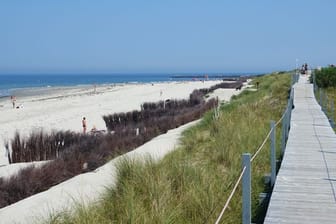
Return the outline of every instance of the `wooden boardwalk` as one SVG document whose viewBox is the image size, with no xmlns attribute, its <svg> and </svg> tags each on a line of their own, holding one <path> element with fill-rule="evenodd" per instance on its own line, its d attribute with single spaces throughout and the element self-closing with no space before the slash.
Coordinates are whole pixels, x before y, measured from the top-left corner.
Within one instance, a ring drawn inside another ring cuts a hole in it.
<svg viewBox="0 0 336 224">
<path fill-rule="evenodd" d="M 294 103 L 295 107 L 292 112 L 291 127 L 285 153 L 280 170 L 277 177 L 264 223 L 268 224 L 289 223 L 293 224 L 298 223 L 336 223 L 336 136 L 330 125 L 328 120 L 315 99 L 313 92 L 313 85 L 307 82 L 307 77 L 301 76 L 298 83 L 294 87 Z"/>
</svg>

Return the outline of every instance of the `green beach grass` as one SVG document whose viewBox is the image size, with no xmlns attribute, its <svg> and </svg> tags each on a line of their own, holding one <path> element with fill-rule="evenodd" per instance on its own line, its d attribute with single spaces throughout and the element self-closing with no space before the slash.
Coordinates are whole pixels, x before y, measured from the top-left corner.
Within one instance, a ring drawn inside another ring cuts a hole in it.
<svg viewBox="0 0 336 224">
<path fill-rule="evenodd" d="M 335 121 L 336 101 L 335 103 L 336 95 L 336 67 L 332 67 L 328 66 L 330 67 L 325 67 L 320 70 L 315 70 L 314 69 L 313 74 L 310 78 L 311 83 L 313 83 L 313 75 L 315 75 L 315 82 L 317 88 L 315 90 L 315 97 L 318 102 L 323 108 L 325 113 L 331 121 L 332 119 L 335 123 Z"/>
<path fill-rule="evenodd" d="M 325 88 L 319 88 L 318 91 L 315 92 L 315 97 L 320 106 L 324 108 L 324 111 L 327 116 L 329 119 L 330 120 L 336 121 L 335 118 L 336 118 L 335 114 L 336 110 L 336 88 L 334 87 L 329 87 Z M 336 127 L 334 127 L 334 130 L 336 130 Z"/>
<path fill-rule="evenodd" d="M 108 189 L 100 202 L 87 207 L 79 204 L 74 211 L 55 214 L 45 223 L 158 223 L 214 223 L 227 199 L 241 171 L 241 155 L 245 152 L 254 153 L 263 141 L 270 129 L 270 120 L 279 120 L 286 107 L 290 80 L 290 74 L 273 74 L 255 78 L 252 83 L 259 82 L 259 89 L 255 91 L 247 89 L 237 96 L 233 97 L 230 103 L 221 106 L 219 119 L 214 119 L 214 112 L 207 113 L 200 124 L 188 130 L 183 134 L 181 147 L 171 153 L 158 163 L 149 159 L 145 162 L 133 161 L 122 161 L 118 167 L 118 179 L 116 187 Z M 263 219 L 263 209 L 259 206 L 258 195 L 268 189 L 264 182 L 264 175 L 270 172 L 269 158 L 270 158 L 269 141 L 252 164 L 252 206 L 253 218 L 252 222 L 261 223 Z M 241 223 L 241 191 L 239 187 L 220 223 Z M 280 151 L 281 126 L 276 130 L 277 138 L 277 150 Z"/>
</svg>

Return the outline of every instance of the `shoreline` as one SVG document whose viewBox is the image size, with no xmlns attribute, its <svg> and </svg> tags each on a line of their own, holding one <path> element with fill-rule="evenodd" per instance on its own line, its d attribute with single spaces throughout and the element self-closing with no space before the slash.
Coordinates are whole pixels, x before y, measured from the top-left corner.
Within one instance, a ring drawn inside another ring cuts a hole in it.
<svg viewBox="0 0 336 224">
<path fill-rule="evenodd" d="M 125 112 L 140 109 L 143 102 L 155 102 L 168 99 L 183 99 L 188 98 L 190 93 L 196 89 L 207 88 L 223 81 L 220 80 L 211 81 L 180 81 L 149 83 L 125 84 L 114 86 L 97 86 L 96 93 L 93 93 L 93 88 L 84 88 L 83 86 L 72 88 L 58 88 L 54 91 L 48 90 L 42 94 L 17 98 L 17 105 L 21 105 L 19 109 L 13 109 L 11 102 L 9 97 L 0 103 L 0 114 L 1 112 L 0 121 L 2 127 L 0 131 L 0 165 L 4 165 L 8 164 L 7 158 L 4 148 L 4 142 L 13 138 L 15 131 L 19 131 L 21 135 L 26 136 L 35 130 L 44 130 L 48 132 L 54 130 L 68 130 L 78 132 L 82 132 L 81 121 L 83 117 L 87 117 L 88 127 L 89 131 L 94 125 L 99 130 L 106 130 L 106 126 L 102 116 L 114 113 Z M 223 94 L 229 96 L 240 92 L 233 89 L 225 89 Z"/>
<path fill-rule="evenodd" d="M 18 221 L 20 223 L 29 220 L 34 221 L 37 217 L 41 218 L 51 214 L 50 208 L 53 212 L 71 208 L 75 201 L 81 201 L 89 203 L 98 199 L 108 184 L 114 185 L 116 179 L 112 178 L 114 173 L 116 163 L 124 158 L 140 159 L 141 160 L 150 156 L 157 160 L 161 158 L 167 153 L 174 149 L 179 142 L 179 137 L 182 131 L 191 126 L 199 122 L 199 119 L 175 129 L 170 130 L 165 134 L 158 136 L 150 141 L 130 152 L 114 159 L 92 172 L 81 174 L 53 187 L 46 191 L 34 195 L 6 207 L 2 208 L 0 212 L 6 222 Z M 188 97 L 191 91 L 186 94 L 186 89 L 190 88 L 198 89 L 212 86 L 216 83 L 195 83 L 202 86 L 197 87 L 187 82 L 180 85 L 162 84 L 164 86 L 170 91 L 170 94 L 178 94 L 180 100 L 184 96 Z M 219 89 L 220 94 L 212 93 L 209 97 L 218 97 L 223 101 L 223 97 L 229 98 L 241 92 L 234 89 Z M 157 95 L 156 88 L 154 94 L 148 85 L 140 85 L 144 98 L 148 99 L 151 94 Z M 9 170 L 4 170 L 6 176 L 9 172 L 13 174 L 17 171 Z M 12 216 L 16 211 L 20 211 L 20 216 Z M 81 95 L 80 98 L 86 98 L 92 96 L 85 96 Z M 23 211 L 27 211 L 27 205 L 30 209 L 28 213 Z M 8 169 L 13 165 L 2 168 Z M 178 92 L 173 88 L 180 88 Z M 121 92 L 122 88 L 115 92 Z M 132 88 L 128 91 L 136 91 Z M 150 100 L 144 100 L 147 102 L 153 102 Z M 17 170 L 19 167 L 12 167 Z M 19 166 L 26 164 L 16 164 Z M 246 87 L 248 83 L 244 85 Z M 48 98 L 46 101 L 50 101 Z"/>
<path fill-rule="evenodd" d="M 76 74 L 67 74 L 59 75 L 53 74 L 44 76 L 40 74 L 24 74 L 0 75 L 0 101 L 4 98 L 12 96 L 10 95 L 25 96 L 24 92 L 33 90 L 55 88 L 72 88 L 84 86 L 92 86 L 96 84 L 98 86 L 114 85 L 137 84 L 169 82 L 178 82 L 201 81 L 213 81 L 220 80 L 225 81 L 236 80 L 240 78 L 250 78 L 258 75 L 260 73 L 211 73 L 207 75 L 198 73 L 191 73 L 173 74 L 160 73 L 156 74 L 96 74 L 98 75 L 86 74 L 82 75 Z M 49 77 L 58 77 L 62 76 L 66 79 L 70 78 L 68 82 L 64 82 L 61 80 Z"/>
<path fill-rule="evenodd" d="M 173 80 L 163 81 L 141 82 L 122 82 L 112 83 L 90 84 L 64 85 L 54 86 L 43 86 L 29 87 L 15 88 L 7 90 L 8 94 L 6 95 L 0 95 L 0 104 L 5 101 L 9 99 L 11 95 L 22 98 L 26 98 L 57 94 L 63 94 L 63 91 L 78 91 L 80 90 L 84 93 L 90 93 L 95 94 L 95 85 L 96 87 L 96 93 L 99 93 L 99 90 L 102 90 L 129 85 L 149 85 L 164 84 L 177 83 L 175 84 L 193 82 L 220 81 L 219 82 L 224 80 L 220 79 L 212 79 L 207 81 L 199 80 Z M 224 82 L 230 82 L 234 80 L 227 80 Z"/>
</svg>

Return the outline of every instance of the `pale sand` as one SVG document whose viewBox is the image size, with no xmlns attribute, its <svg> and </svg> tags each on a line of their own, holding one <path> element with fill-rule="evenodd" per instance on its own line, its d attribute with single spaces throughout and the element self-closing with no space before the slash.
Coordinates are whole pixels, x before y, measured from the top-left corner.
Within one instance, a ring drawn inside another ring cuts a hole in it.
<svg viewBox="0 0 336 224">
<path fill-rule="evenodd" d="M 220 82 L 218 81 L 209 81 L 205 82 L 163 83 L 153 84 L 129 85 L 113 87 L 98 87 L 98 94 L 92 94 L 92 89 L 86 90 L 81 89 L 71 90 L 62 93 L 63 97 L 58 94 L 50 94 L 39 97 L 31 97 L 20 100 L 23 104 L 23 108 L 15 109 L 10 108 L 10 105 L 0 108 L 1 115 L 0 121 L 3 125 L 0 131 L 1 137 L 10 138 L 16 129 L 25 134 L 36 128 L 63 130 L 81 131 L 81 120 L 83 116 L 87 117 L 89 128 L 94 125 L 99 129 L 105 129 L 105 124 L 101 117 L 105 114 L 109 114 L 115 112 L 124 112 L 140 108 L 141 103 L 146 102 L 154 102 L 163 99 L 175 99 L 188 98 L 189 94 L 195 89 L 202 88 L 207 88 Z M 170 131 L 168 133 L 161 135 L 133 151 L 115 159 L 95 171 L 76 176 L 46 191 L 27 198 L 0 210 L 0 217 L 1 223 L 32 223 L 37 220 L 32 217 L 44 218 L 53 212 L 58 212 L 74 205 L 74 201 L 81 201 L 90 202 L 98 199 L 100 194 L 104 191 L 105 187 L 115 184 L 115 164 L 124 157 L 139 158 L 146 156 L 151 156 L 155 159 L 159 159 L 175 148 L 178 143 L 178 139 L 182 131 L 196 123 L 196 121 Z M 229 100 L 231 96 L 240 92 L 232 89 L 226 89 L 224 90 L 218 90 L 211 96 L 218 96 L 220 100 Z M 3 164 L 6 163 L 7 158 L 3 157 Z M 160 96 L 160 90 L 164 93 Z"/>
<path fill-rule="evenodd" d="M 116 175 L 117 171 L 116 164 L 126 158 L 133 159 L 137 158 L 139 159 L 148 158 L 149 156 L 155 160 L 161 159 L 166 154 L 175 149 L 182 131 L 197 123 L 199 121 L 194 121 L 178 128 L 171 130 L 166 133 L 155 138 L 134 150 L 112 160 L 103 166 L 92 172 L 85 173 L 74 177 L 55 186 L 46 191 L 40 193 L 3 208 L 0 211 L 0 217 L 1 223 L 20 223 L 24 224 L 37 223 L 43 219 L 47 219 L 51 214 L 55 215 L 59 212 L 73 208 L 78 203 L 83 203 L 85 204 L 99 200 L 102 194 L 106 191 L 106 187 L 113 187 L 116 183 Z"/>
<path fill-rule="evenodd" d="M 78 132 L 82 131 L 81 120 L 85 115 L 89 131 L 94 125 L 100 130 L 107 129 L 101 116 L 117 112 L 125 112 L 133 110 L 139 110 L 142 102 L 154 102 L 166 99 L 175 99 L 188 98 L 190 93 L 195 89 L 203 88 L 207 88 L 221 82 L 219 81 L 207 81 L 203 82 L 199 81 L 189 82 L 169 82 L 150 84 L 130 84 L 113 86 L 111 85 L 97 87 L 97 93 L 93 94 L 93 86 L 72 88 L 54 89 L 48 93 L 40 96 L 18 97 L 16 105 L 23 105 L 23 108 L 17 109 L 13 109 L 9 98 L 5 101 L 0 102 L 4 106 L 0 108 L 0 165 L 8 164 L 8 160 L 5 155 L 4 140 L 12 138 L 16 130 L 25 135 L 29 134 L 33 130 L 42 129 L 49 131 L 53 129 L 58 130 L 70 130 Z M 162 96 L 159 95 L 162 89 Z"/>
</svg>

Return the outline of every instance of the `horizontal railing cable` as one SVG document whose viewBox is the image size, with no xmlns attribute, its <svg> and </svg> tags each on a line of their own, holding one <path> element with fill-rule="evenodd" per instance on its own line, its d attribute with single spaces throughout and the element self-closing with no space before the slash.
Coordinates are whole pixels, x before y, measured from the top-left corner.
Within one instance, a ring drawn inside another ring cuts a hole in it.
<svg viewBox="0 0 336 224">
<path fill-rule="evenodd" d="M 236 182 L 222 210 L 215 223 L 216 224 L 218 224 L 220 221 L 232 198 L 236 191 L 241 180 L 246 169 L 246 167 L 244 167 L 241 172 L 239 177 Z M 276 122 L 274 128 L 273 128 L 269 131 L 265 138 L 263 142 L 253 156 L 250 161 L 252 162 L 263 148 L 266 143 L 272 132 L 275 127 L 277 127 L 284 118 L 286 114 L 289 110 L 289 105 L 287 105 L 287 107 L 281 118 Z"/>
<path fill-rule="evenodd" d="M 260 146 L 256 152 L 251 158 L 251 162 L 252 162 L 263 148 L 263 147 L 266 143 L 271 134 L 271 133 L 273 129 L 273 127 L 268 133 L 263 142 Z"/>
<path fill-rule="evenodd" d="M 236 191 L 236 190 L 238 187 L 241 180 L 246 169 L 246 167 L 245 165 L 241 172 L 239 177 L 236 182 L 233 189 L 230 194 L 229 197 L 226 202 L 220 214 L 215 223 L 216 224 L 218 224 L 224 214 L 224 213 L 228 206 L 233 196 Z"/>
<path fill-rule="evenodd" d="M 268 133 L 263 142 L 253 156 L 252 155 L 251 162 L 256 158 L 256 157 L 262 149 L 264 145 L 265 145 L 273 130 L 273 127 Z M 288 106 L 287 108 L 280 119 L 277 121 L 274 127 L 274 128 L 278 126 L 283 119 L 288 110 Z"/>
<path fill-rule="evenodd" d="M 288 111 L 289 107 L 288 109 L 288 105 L 287 108 L 280 119 L 275 123 L 275 126 L 278 126 L 282 120 L 283 120 L 285 116 Z"/>
</svg>

